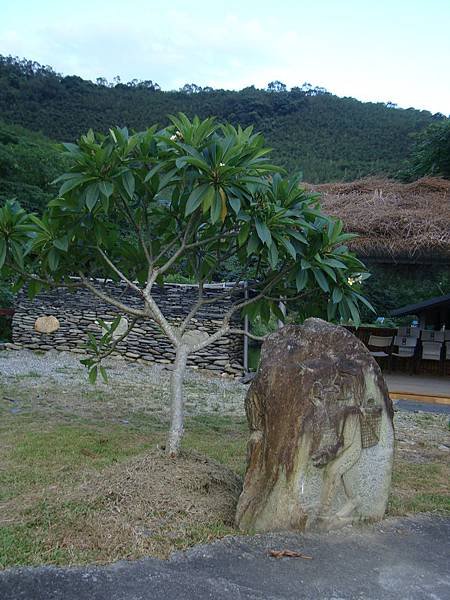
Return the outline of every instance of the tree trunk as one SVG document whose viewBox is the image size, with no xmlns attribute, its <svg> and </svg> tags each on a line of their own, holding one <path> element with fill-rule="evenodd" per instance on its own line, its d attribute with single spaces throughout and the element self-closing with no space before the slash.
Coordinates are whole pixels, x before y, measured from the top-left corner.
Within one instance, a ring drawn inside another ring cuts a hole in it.
<svg viewBox="0 0 450 600">
<path fill-rule="evenodd" d="M 178 456 L 181 441 L 184 431 L 183 420 L 184 422 L 184 402 L 183 383 L 188 354 L 188 347 L 184 345 L 180 345 L 177 349 L 173 372 L 171 378 L 171 423 L 166 450 L 170 456 Z"/>
</svg>

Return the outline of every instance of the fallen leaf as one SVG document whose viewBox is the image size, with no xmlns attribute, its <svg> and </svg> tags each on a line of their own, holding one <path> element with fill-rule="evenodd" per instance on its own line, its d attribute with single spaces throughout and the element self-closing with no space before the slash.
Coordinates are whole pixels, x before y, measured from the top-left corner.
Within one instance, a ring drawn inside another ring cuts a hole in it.
<svg viewBox="0 0 450 600">
<path fill-rule="evenodd" d="M 91 458 L 96 458 L 99 456 L 90 450 L 83 447 L 80 451 L 82 454 Z"/>
<path fill-rule="evenodd" d="M 269 555 L 276 558 L 291 557 L 296 557 L 310 560 L 313 557 L 304 554 L 300 552 L 285 549 L 283 550 L 271 550 L 269 551 Z"/>
</svg>

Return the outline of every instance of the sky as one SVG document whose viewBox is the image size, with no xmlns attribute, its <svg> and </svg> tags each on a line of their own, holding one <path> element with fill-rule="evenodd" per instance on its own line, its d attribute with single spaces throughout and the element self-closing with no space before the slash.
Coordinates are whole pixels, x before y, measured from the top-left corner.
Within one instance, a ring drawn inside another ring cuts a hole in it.
<svg viewBox="0 0 450 600">
<path fill-rule="evenodd" d="M 118 74 L 124 82 L 135 78 L 157 82 L 164 90 L 175 90 L 188 83 L 227 89 L 241 89 L 250 85 L 262 88 L 270 81 L 280 80 L 290 87 L 308 82 L 341 96 L 351 96 L 365 101 L 392 102 L 404 108 L 412 107 L 450 115 L 450 0 L 227 0 L 171 0 L 167 1 L 141 0 L 0 0 L 0 54 L 27 58 L 51 66 L 63 75 L 76 75 L 93 80 L 100 76 L 111 80 Z"/>
</svg>

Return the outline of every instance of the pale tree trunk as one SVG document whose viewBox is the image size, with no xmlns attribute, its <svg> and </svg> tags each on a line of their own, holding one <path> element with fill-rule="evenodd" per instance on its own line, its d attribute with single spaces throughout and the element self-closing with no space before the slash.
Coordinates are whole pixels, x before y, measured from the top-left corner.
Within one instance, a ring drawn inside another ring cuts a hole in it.
<svg viewBox="0 0 450 600">
<path fill-rule="evenodd" d="M 185 345 L 181 345 L 177 348 L 174 366 L 171 378 L 171 421 L 166 450 L 170 456 L 177 456 L 179 452 L 181 441 L 183 435 L 184 429 L 183 423 L 184 419 L 184 402 L 183 383 L 188 354 L 188 347 Z"/>
</svg>

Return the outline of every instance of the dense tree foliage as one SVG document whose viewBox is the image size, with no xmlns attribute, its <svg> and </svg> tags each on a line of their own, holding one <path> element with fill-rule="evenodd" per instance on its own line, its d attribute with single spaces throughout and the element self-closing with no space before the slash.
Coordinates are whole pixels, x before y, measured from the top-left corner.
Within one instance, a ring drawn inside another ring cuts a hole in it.
<svg viewBox="0 0 450 600">
<path fill-rule="evenodd" d="M 265 91 L 252 86 L 237 92 L 201 87 L 193 83 L 187 84 L 179 91 L 162 92 L 156 82 L 134 80 L 125 84 L 118 77 L 111 84 L 101 77 L 94 83 L 75 76 L 62 76 L 48 68 L 29 61 L 0 56 L 0 114 L 5 121 L 39 131 L 55 140 L 72 141 L 89 128 L 106 132 L 113 125 L 142 129 L 154 121 L 165 127 L 168 115 L 182 111 L 188 115 L 204 117 L 214 115 L 233 124 L 254 125 L 264 133 L 275 160 L 290 172 L 303 172 L 304 179 L 311 182 L 354 179 L 369 174 L 384 173 L 392 176 L 397 172 L 412 146 L 411 134 L 421 131 L 441 115 L 433 116 L 427 111 L 399 109 L 388 103 L 363 103 L 351 98 L 338 98 L 323 89 L 304 84 L 289 91 L 281 81 L 272 81 Z"/>
<path fill-rule="evenodd" d="M 402 178 L 407 181 L 415 180 L 428 175 L 435 176 L 439 176 L 450 179 L 450 119 L 446 119 L 431 124 L 422 132 L 416 135 L 416 142 L 401 174 Z"/>
</svg>

